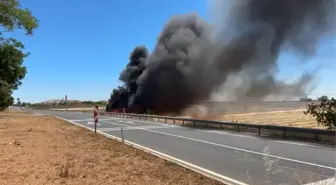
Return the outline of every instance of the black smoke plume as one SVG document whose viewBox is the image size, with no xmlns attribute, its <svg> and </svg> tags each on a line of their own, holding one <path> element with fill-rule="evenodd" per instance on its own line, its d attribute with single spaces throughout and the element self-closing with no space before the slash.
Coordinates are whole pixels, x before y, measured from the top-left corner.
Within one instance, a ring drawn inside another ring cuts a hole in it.
<svg viewBox="0 0 336 185">
<path fill-rule="evenodd" d="M 180 15 L 173 17 L 164 27 L 158 38 L 154 50 L 147 57 L 147 50 L 143 47 L 138 47 L 132 52 L 130 62 L 120 76 L 120 80 L 125 83 L 124 87 L 120 87 L 112 93 L 108 106 L 110 109 L 117 108 L 127 108 L 138 107 L 138 112 L 143 112 L 148 109 L 158 113 L 167 112 L 179 112 L 188 106 L 199 101 L 207 100 L 215 89 L 227 82 L 230 76 L 244 73 L 245 78 L 241 84 L 227 90 L 234 91 L 235 99 L 262 100 L 271 95 L 283 95 L 297 97 L 304 95 L 308 86 L 314 77 L 315 73 L 306 73 L 299 77 L 297 81 L 292 83 L 286 83 L 277 79 L 276 75 L 278 71 L 278 58 L 283 50 L 290 50 L 298 56 L 311 57 L 315 55 L 315 46 L 318 41 L 332 33 L 334 17 L 335 0 L 232 0 L 225 19 L 218 19 L 224 21 L 211 25 L 203 20 L 195 14 Z"/>
<path fill-rule="evenodd" d="M 110 98 L 108 102 L 109 102 L 106 108 L 108 112 L 109 111 L 114 109 L 127 108 L 131 107 L 132 106 L 128 104 L 134 97 L 137 91 L 137 80 L 138 78 L 142 73 L 145 69 L 145 60 L 148 56 L 148 52 L 146 48 L 141 46 L 139 46 L 134 49 L 130 56 L 130 60 L 126 67 L 121 73 L 119 79 L 121 81 L 124 83 L 124 86 L 120 86 L 116 89 L 113 90 Z"/>
</svg>

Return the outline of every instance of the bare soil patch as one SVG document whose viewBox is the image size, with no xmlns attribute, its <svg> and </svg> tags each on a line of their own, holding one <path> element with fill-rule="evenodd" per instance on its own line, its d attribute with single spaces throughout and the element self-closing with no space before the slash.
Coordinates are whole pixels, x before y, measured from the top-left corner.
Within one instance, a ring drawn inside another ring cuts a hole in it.
<svg viewBox="0 0 336 185">
<path fill-rule="evenodd" d="M 52 117 L 44 116 L 38 116 L 26 113 L 18 112 L 2 112 L 0 115 L 0 184 L 13 185 L 23 184 L 27 185 L 56 184 L 69 184 L 88 185 L 111 184 L 116 185 L 123 184 L 150 185 L 161 184 L 182 185 L 186 184 L 191 185 L 203 184 L 212 185 L 220 183 L 184 168 L 128 146 L 122 144 L 118 142 L 93 133 Z"/>
</svg>

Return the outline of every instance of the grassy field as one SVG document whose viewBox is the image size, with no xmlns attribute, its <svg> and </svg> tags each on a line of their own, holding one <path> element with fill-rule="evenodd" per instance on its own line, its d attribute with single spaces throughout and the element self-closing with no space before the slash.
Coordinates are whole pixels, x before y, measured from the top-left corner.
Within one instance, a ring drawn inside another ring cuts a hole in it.
<svg viewBox="0 0 336 185">
<path fill-rule="evenodd" d="M 326 127 L 318 125 L 316 120 L 313 116 L 309 115 L 306 115 L 302 112 L 305 110 L 292 110 L 288 111 L 273 111 L 260 113 L 260 112 L 255 113 L 235 114 L 231 114 L 223 115 L 216 117 L 212 118 L 216 120 L 227 121 L 232 121 L 248 123 L 259 124 L 269 124 L 273 125 L 290 126 L 296 127 L 313 128 L 321 128 L 319 129 L 326 128 Z"/>
<path fill-rule="evenodd" d="M 244 104 L 242 103 L 230 102 L 232 103 L 225 102 L 223 103 L 215 103 L 204 105 L 203 112 L 200 107 L 192 109 L 187 110 L 185 116 L 196 118 L 211 120 L 227 121 L 236 122 L 258 124 L 265 124 L 287 126 L 324 129 L 325 127 L 318 125 L 316 119 L 310 115 L 306 115 L 302 112 L 307 109 L 307 102 L 249 102 Z"/>
<path fill-rule="evenodd" d="M 2 112 L 0 115 L 0 184 L 14 185 L 23 184 L 37 185 L 40 184 L 64 184 L 79 185 L 98 184 L 96 185 L 109 184 L 117 185 L 124 184 L 138 184 L 136 185 L 153 184 L 173 185 L 177 184 L 200 185 L 206 184 L 208 185 L 221 184 L 218 182 L 210 179 L 171 163 L 141 151 L 122 144 L 118 142 L 93 133 L 60 120 L 51 117 L 34 115 L 20 112 Z"/>
<path fill-rule="evenodd" d="M 300 109 L 296 110 L 277 111 L 261 112 L 248 113 L 236 114 L 226 114 L 214 116 L 204 116 L 200 117 L 196 115 L 185 115 L 187 116 L 201 119 L 212 120 L 226 121 L 242 123 L 259 124 L 275 125 L 286 126 L 298 127 L 307 128 L 312 128 L 325 129 L 326 127 L 318 125 L 316 119 L 310 115 L 306 115 L 303 113 L 304 109 Z"/>
</svg>

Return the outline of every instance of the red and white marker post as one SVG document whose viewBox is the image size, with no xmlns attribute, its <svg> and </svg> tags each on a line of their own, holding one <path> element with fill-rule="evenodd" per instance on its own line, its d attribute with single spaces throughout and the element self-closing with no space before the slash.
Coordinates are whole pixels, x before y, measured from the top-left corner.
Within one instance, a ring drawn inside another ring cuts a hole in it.
<svg viewBox="0 0 336 185">
<path fill-rule="evenodd" d="M 97 104 L 94 108 L 94 120 L 95 128 L 95 132 L 96 134 L 98 119 L 98 108 Z"/>
</svg>

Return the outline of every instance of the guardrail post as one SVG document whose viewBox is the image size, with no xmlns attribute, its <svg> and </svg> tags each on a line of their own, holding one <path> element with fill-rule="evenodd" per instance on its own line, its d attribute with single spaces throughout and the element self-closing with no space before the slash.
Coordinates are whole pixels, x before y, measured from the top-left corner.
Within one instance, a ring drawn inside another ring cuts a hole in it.
<svg viewBox="0 0 336 185">
<path fill-rule="evenodd" d="M 222 124 L 220 124 L 220 131 L 222 128 Z"/>
<path fill-rule="evenodd" d="M 318 134 L 317 132 L 315 136 L 317 137 L 315 138 L 316 142 L 320 141 L 318 139 Z"/>
<path fill-rule="evenodd" d="M 208 128 L 208 123 L 206 121 L 205 128 Z"/>
<path fill-rule="evenodd" d="M 259 127 L 258 130 L 258 135 L 261 135 L 261 127 Z"/>
<path fill-rule="evenodd" d="M 124 143 L 124 137 L 123 132 L 123 128 L 121 128 L 121 133 L 122 143 Z"/>
<path fill-rule="evenodd" d="M 175 124 L 175 119 L 173 119 L 173 123 Z"/>
<path fill-rule="evenodd" d="M 286 130 L 284 130 L 284 137 L 282 138 L 286 139 Z"/>
<path fill-rule="evenodd" d="M 237 131 L 240 132 L 240 125 L 237 126 Z"/>
<path fill-rule="evenodd" d="M 94 128 L 95 134 L 97 132 L 97 128 L 98 118 L 99 113 L 98 112 L 98 106 L 95 106 L 94 109 Z"/>
<path fill-rule="evenodd" d="M 194 119 L 193 123 L 193 127 L 195 127 L 195 125 L 196 121 Z M 184 123 L 184 122 L 183 121 L 183 123 Z"/>
</svg>

